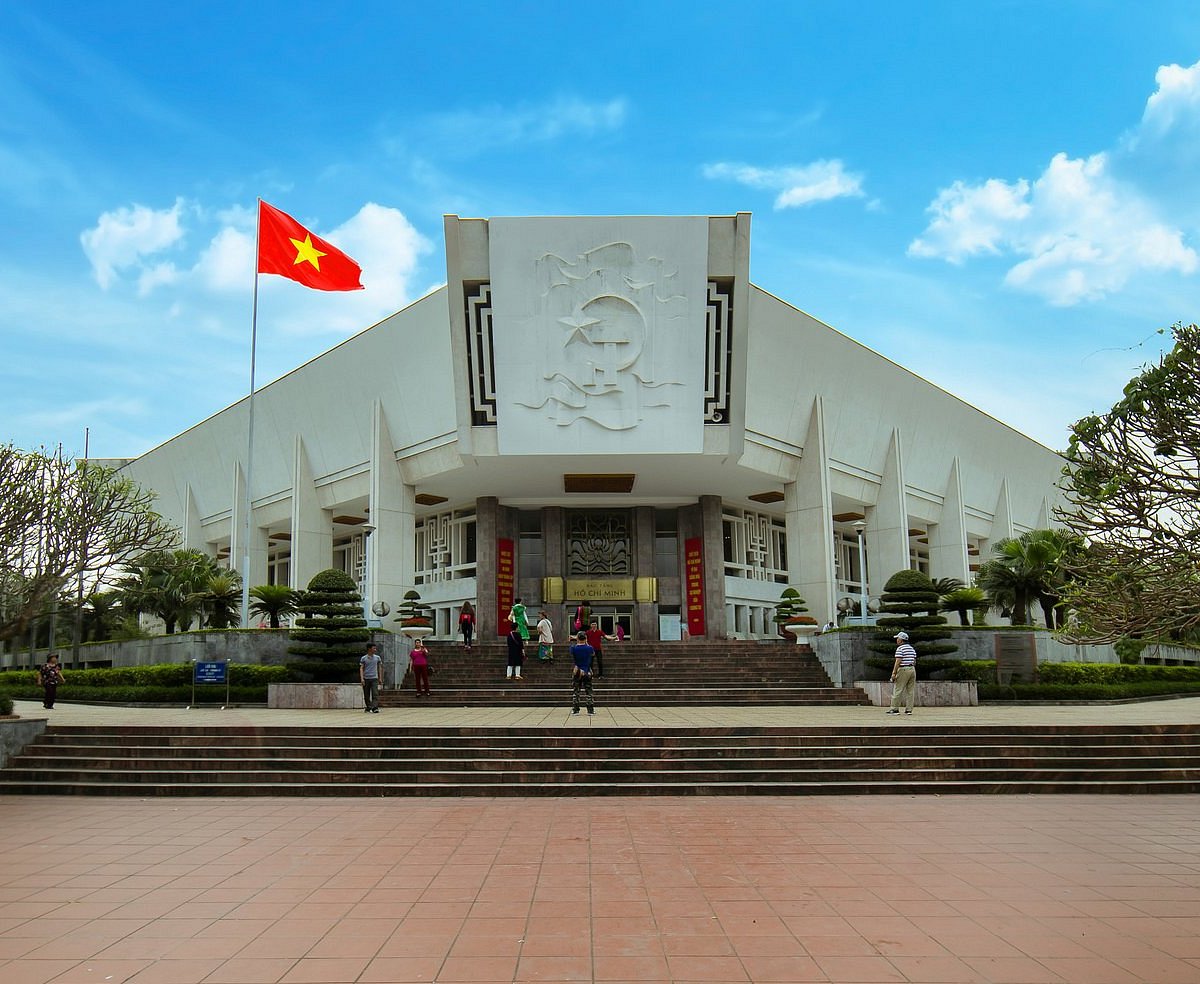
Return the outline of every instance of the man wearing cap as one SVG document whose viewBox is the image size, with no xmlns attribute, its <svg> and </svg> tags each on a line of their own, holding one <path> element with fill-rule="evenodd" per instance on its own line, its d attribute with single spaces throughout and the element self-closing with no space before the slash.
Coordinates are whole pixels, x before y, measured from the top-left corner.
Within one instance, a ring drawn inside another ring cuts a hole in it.
<svg viewBox="0 0 1200 984">
<path fill-rule="evenodd" d="M 905 714 L 912 714 L 916 688 L 916 676 L 915 665 L 918 655 L 909 641 L 908 634 L 902 631 L 896 634 L 894 638 L 897 644 L 891 678 L 893 685 L 893 693 L 888 714 L 900 714 L 899 707 L 902 701 L 906 704 Z"/>
</svg>

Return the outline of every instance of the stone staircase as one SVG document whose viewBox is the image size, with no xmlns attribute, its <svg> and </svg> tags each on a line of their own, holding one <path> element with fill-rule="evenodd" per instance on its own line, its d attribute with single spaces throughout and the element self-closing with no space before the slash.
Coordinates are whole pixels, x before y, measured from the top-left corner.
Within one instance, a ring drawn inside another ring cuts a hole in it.
<svg viewBox="0 0 1200 984">
<path fill-rule="evenodd" d="M 609 643 L 604 649 L 604 675 L 594 680 L 596 702 L 605 706 L 752 705 L 825 705 L 870 704 L 862 690 L 835 688 L 815 654 L 788 641 L 699 640 L 687 643 L 639 642 Z M 442 704 L 453 706 L 566 706 L 570 701 L 571 661 L 567 644 L 556 644 L 554 663 L 538 661 L 536 644 L 529 644 L 520 682 L 506 679 L 506 646 L 500 642 L 485 642 L 467 653 L 458 644 L 430 642 L 433 697 L 416 698 L 411 674 L 402 681 L 399 689 L 386 691 L 380 704 L 384 707 Z"/>
<path fill-rule="evenodd" d="M 469 796 L 732 795 L 1022 793 L 1200 793 L 1200 725 L 1155 726 L 881 727 L 618 729 L 594 726 L 589 717 L 564 714 L 563 728 L 248 727 L 147 727 L 53 726 L 0 773 L 0 794 L 240 796 Z"/>
</svg>

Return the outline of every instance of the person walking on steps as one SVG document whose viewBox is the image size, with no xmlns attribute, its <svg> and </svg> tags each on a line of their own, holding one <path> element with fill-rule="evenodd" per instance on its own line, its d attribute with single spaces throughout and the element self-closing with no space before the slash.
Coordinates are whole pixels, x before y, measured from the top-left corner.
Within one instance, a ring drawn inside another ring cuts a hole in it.
<svg viewBox="0 0 1200 984">
<path fill-rule="evenodd" d="M 422 639 L 418 638 L 414 641 L 410 657 L 413 672 L 416 696 L 431 696 L 430 677 L 429 652 Z"/>
<path fill-rule="evenodd" d="M 900 714 L 899 708 L 902 701 L 906 706 L 905 714 L 912 714 L 916 688 L 916 672 L 915 667 L 917 656 L 915 649 L 909 642 L 909 636 L 901 630 L 894 638 L 897 644 L 894 664 L 891 674 L 893 685 L 893 693 L 888 714 Z"/>
<path fill-rule="evenodd" d="M 536 629 L 538 637 L 538 661 L 547 662 L 553 661 L 553 627 L 546 610 L 540 610 L 539 619 L 536 625 Z"/>
<path fill-rule="evenodd" d="M 44 709 L 54 709 L 58 685 L 65 680 L 59 662 L 59 655 L 51 653 L 48 657 L 47 663 L 38 669 L 37 683 L 42 687 L 44 695 L 43 704 Z"/>
<path fill-rule="evenodd" d="M 523 603 L 522 598 L 518 597 L 511 608 L 508 619 L 519 633 L 523 641 L 526 642 L 530 639 L 530 633 L 526 608 Z"/>
<path fill-rule="evenodd" d="M 522 667 L 524 659 L 524 641 L 515 624 L 510 630 L 506 638 L 507 648 L 507 669 L 506 678 L 522 682 Z"/>
<path fill-rule="evenodd" d="M 472 604 L 468 601 L 463 603 L 459 617 L 459 628 L 463 638 L 463 645 L 465 650 L 470 652 L 472 648 L 472 642 L 476 619 L 475 613 Z"/>
<path fill-rule="evenodd" d="M 364 698 L 364 713 L 379 713 L 379 696 L 382 673 L 382 660 L 378 653 L 377 644 L 369 643 L 366 648 L 366 652 L 360 659 L 360 682 L 362 686 Z"/>
<path fill-rule="evenodd" d="M 594 676 L 599 677 L 604 677 L 603 648 L 603 643 L 606 639 L 610 641 L 613 637 L 605 635 L 600 628 L 597 620 L 592 620 L 585 634 L 587 643 L 592 649 L 594 654 L 593 665 L 595 669 Z"/>
<path fill-rule="evenodd" d="M 587 643 L 587 632 L 579 631 L 576 637 L 576 644 L 570 648 L 573 662 L 572 683 L 572 714 L 579 714 L 581 692 L 585 695 L 588 715 L 594 715 L 594 701 L 592 671 L 593 647 Z"/>
</svg>

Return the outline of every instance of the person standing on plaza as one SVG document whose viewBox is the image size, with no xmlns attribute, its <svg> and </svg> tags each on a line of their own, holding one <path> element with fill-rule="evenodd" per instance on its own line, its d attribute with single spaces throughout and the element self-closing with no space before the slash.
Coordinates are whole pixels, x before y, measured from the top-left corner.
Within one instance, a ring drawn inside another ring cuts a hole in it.
<svg viewBox="0 0 1200 984">
<path fill-rule="evenodd" d="M 365 654 L 360 658 L 360 680 L 363 690 L 365 708 L 363 713 L 379 713 L 379 695 L 382 676 L 382 660 L 378 653 L 378 646 L 373 643 L 368 643 Z"/>
<path fill-rule="evenodd" d="M 901 701 L 906 704 L 905 714 L 912 714 L 916 689 L 916 667 L 917 653 L 910 643 L 907 633 L 900 631 L 894 638 L 897 644 L 891 678 L 893 685 L 893 693 L 888 714 L 898 714 Z"/>
<path fill-rule="evenodd" d="M 538 637 L 538 660 L 544 662 L 553 661 L 553 626 L 546 611 L 542 609 L 539 613 L 539 620 L 536 625 Z"/>
<path fill-rule="evenodd" d="M 416 693 L 418 697 L 431 695 L 430 685 L 430 677 L 429 652 L 421 638 L 417 638 L 414 642 L 410 655 Z"/>
<path fill-rule="evenodd" d="M 472 643 L 476 620 L 474 609 L 470 602 L 466 600 L 461 607 L 459 618 L 459 626 L 463 639 L 464 649 L 469 652 L 472 648 Z"/>
<path fill-rule="evenodd" d="M 578 714 L 580 709 L 580 697 L 582 692 L 586 699 L 588 715 L 594 714 L 594 700 L 592 670 L 592 662 L 595 654 L 593 647 L 587 642 L 587 633 L 580 631 L 576 637 L 576 643 L 570 649 L 573 661 L 572 682 L 572 714 Z"/>
<path fill-rule="evenodd" d="M 509 621 L 519 633 L 523 641 L 527 642 L 530 638 L 530 633 L 526 609 L 523 603 L 522 598 L 518 597 L 514 603 L 509 614 Z"/>
<path fill-rule="evenodd" d="M 43 705 L 44 709 L 54 709 L 58 685 L 65 680 L 59 662 L 59 656 L 53 653 L 48 656 L 47 663 L 39 668 L 37 677 L 39 686 L 41 686 L 44 694 Z"/>
<path fill-rule="evenodd" d="M 524 640 L 515 625 L 510 630 L 506 638 L 507 648 L 507 668 L 506 679 L 522 680 L 522 668 L 524 657 Z"/>
</svg>

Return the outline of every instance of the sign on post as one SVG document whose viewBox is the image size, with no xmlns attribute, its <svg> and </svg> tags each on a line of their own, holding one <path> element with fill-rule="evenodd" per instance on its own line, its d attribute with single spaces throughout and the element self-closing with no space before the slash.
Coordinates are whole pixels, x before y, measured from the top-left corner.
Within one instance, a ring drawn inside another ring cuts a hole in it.
<svg viewBox="0 0 1200 984">
<path fill-rule="evenodd" d="M 997 683 L 1003 686 L 1009 686 L 1013 682 L 1037 682 L 1037 659 L 1036 644 L 1033 634 L 1026 632 L 1014 633 L 997 632 L 995 650 Z"/>
<path fill-rule="evenodd" d="M 192 699 L 188 709 L 196 705 L 195 697 L 197 684 L 224 684 L 226 688 L 226 695 L 225 702 L 220 709 L 224 709 L 229 703 L 230 692 L 229 687 L 228 661 L 193 661 Z"/>
</svg>

